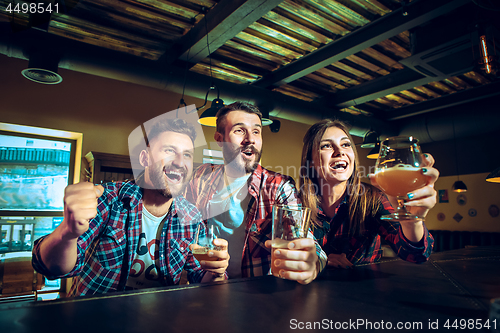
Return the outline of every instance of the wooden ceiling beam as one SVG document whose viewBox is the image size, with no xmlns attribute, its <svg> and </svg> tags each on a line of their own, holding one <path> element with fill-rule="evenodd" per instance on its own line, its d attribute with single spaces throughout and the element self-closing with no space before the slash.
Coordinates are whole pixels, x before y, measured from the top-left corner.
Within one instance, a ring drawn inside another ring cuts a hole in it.
<svg viewBox="0 0 500 333">
<path fill-rule="evenodd" d="M 400 108 L 396 110 L 385 112 L 384 118 L 389 121 L 397 120 L 417 115 L 450 107 L 482 99 L 500 95 L 500 82 L 496 82 L 469 89 L 456 92 L 451 94 L 436 98 Z"/>
<path fill-rule="evenodd" d="M 284 0 L 257 0 L 253 1 L 241 0 L 222 0 L 212 9 L 187 33 L 170 49 L 166 51 L 163 61 L 168 65 L 172 64 L 177 60 L 186 61 L 194 65 L 209 56 L 209 54 L 214 52 L 228 41 L 280 4 Z M 207 44 L 207 29 L 208 31 L 208 47 Z"/>
<path fill-rule="evenodd" d="M 405 8 L 407 15 L 403 16 L 401 8 L 386 15 L 311 53 L 290 64 L 272 72 L 252 84 L 256 86 L 266 88 L 274 87 L 289 83 L 315 71 L 318 70 L 372 46 L 407 30 L 413 28 L 471 2 L 471 0 L 421 0 L 409 3 Z"/>
<path fill-rule="evenodd" d="M 392 94 L 418 86 L 423 85 L 436 80 L 436 78 L 425 76 L 409 68 L 405 68 L 396 72 L 375 79 L 332 94 L 325 95 L 317 101 L 324 105 L 334 105 L 339 108 L 344 108 L 361 104 Z"/>
</svg>

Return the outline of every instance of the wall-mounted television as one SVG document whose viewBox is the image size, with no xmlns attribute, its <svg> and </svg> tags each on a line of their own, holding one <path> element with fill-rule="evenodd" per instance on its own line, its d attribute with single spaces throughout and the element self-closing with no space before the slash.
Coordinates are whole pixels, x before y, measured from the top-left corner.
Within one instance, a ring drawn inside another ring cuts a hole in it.
<svg viewBox="0 0 500 333">
<path fill-rule="evenodd" d="M 81 155 L 81 138 L 71 138 L 72 135 L 47 135 L 35 134 L 39 132 L 46 132 L 47 130 L 31 127 L 21 132 L 3 130 L 0 125 L 0 216 L 62 216 L 64 207 L 63 200 L 65 187 L 78 181 L 79 175 L 75 176 L 75 172 L 79 171 L 79 167 Z M 59 134 L 60 130 L 53 133 L 48 130 L 49 134 Z M 78 168 L 75 165 L 78 157 Z"/>
</svg>

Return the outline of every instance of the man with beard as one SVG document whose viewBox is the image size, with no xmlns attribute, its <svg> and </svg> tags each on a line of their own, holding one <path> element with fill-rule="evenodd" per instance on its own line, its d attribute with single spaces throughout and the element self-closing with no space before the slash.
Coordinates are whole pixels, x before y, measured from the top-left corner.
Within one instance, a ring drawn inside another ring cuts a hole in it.
<svg viewBox="0 0 500 333">
<path fill-rule="evenodd" d="M 236 102 L 220 109 L 217 115 L 216 132 L 214 138 L 223 151 L 224 165 L 203 164 L 197 169 L 187 189 L 186 198 L 195 204 L 201 212 L 206 223 L 213 225 L 220 238 L 227 240 L 229 245 L 230 264 L 227 271 L 229 278 L 260 276 L 268 274 L 271 264 L 270 242 L 272 229 L 271 217 L 273 204 L 281 204 L 295 206 L 300 204 L 293 178 L 264 169 L 259 163 L 262 151 L 262 113 L 252 104 L 241 102 Z M 307 238 L 290 241 L 288 249 L 280 249 L 274 264 L 280 268 L 278 276 L 305 284 L 311 282 L 326 265 L 326 256 L 310 232 Z"/>
<path fill-rule="evenodd" d="M 70 295 L 75 296 L 178 284 L 184 268 L 188 273 L 188 280 L 193 283 L 226 279 L 224 273 L 228 263 L 227 242 L 223 240 L 214 241 L 221 251 L 211 251 L 220 260 L 204 262 L 202 267 L 189 250 L 192 245 L 195 233 L 202 220 L 200 212 L 181 195 L 192 176 L 195 130 L 193 126 L 180 119 L 169 119 L 155 124 L 149 134 L 147 148 L 140 153 L 139 161 L 146 171 L 135 181 L 116 182 L 95 186 L 89 182 L 70 185 L 65 189 L 63 222 L 49 235 L 35 241 L 33 252 L 33 265 L 37 271 L 51 279 L 74 277 Z"/>
</svg>

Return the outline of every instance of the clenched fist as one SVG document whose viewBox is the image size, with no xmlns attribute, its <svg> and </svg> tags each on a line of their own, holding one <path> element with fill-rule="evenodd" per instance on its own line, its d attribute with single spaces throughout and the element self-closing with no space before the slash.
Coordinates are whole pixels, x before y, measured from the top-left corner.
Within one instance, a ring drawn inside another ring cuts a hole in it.
<svg viewBox="0 0 500 333">
<path fill-rule="evenodd" d="M 65 190 L 64 203 L 64 219 L 63 224 L 65 224 L 64 233 L 63 237 L 67 239 L 72 239 L 77 238 L 88 230 L 89 226 L 89 221 L 96 216 L 98 199 L 103 194 L 104 188 L 100 185 L 95 186 L 91 183 L 85 182 L 80 183 L 67 186 Z"/>
</svg>

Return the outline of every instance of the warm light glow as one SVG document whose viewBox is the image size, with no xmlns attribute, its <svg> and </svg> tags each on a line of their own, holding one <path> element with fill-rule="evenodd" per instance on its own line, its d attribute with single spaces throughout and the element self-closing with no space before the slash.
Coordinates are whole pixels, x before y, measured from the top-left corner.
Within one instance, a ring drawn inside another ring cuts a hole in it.
<svg viewBox="0 0 500 333">
<path fill-rule="evenodd" d="M 198 122 L 203 125 L 205 126 L 212 127 L 216 127 L 216 117 L 203 117 L 205 118 L 200 118 Z"/>
<path fill-rule="evenodd" d="M 395 159 L 387 159 L 389 160 L 385 160 L 380 163 L 381 165 L 385 165 L 384 164 L 396 161 Z"/>
<path fill-rule="evenodd" d="M 494 183 L 500 183 L 500 168 L 498 168 L 493 171 L 486 177 L 486 181 Z"/>
<path fill-rule="evenodd" d="M 466 192 L 467 190 L 467 186 L 462 181 L 458 180 L 452 185 L 452 190 L 459 193 L 462 192 Z"/>
<path fill-rule="evenodd" d="M 500 183 L 500 177 L 494 177 L 496 178 L 492 178 L 486 179 L 486 181 L 494 183 Z"/>
<path fill-rule="evenodd" d="M 368 159 L 378 159 L 380 149 L 380 145 L 378 142 L 377 145 L 372 149 L 370 151 L 367 156 Z"/>
<path fill-rule="evenodd" d="M 491 57 L 489 56 L 488 49 L 486 42 L 486 37 L 487 36 L 483 35 L 480 38 L 481 47 L 481 51 L 482 63 L 483 63 L 485 67 L 483 68 L 487 74 L 491 74 L 492 70 L 491 65 Z"/>
</svg>

